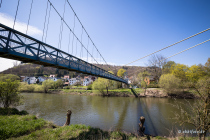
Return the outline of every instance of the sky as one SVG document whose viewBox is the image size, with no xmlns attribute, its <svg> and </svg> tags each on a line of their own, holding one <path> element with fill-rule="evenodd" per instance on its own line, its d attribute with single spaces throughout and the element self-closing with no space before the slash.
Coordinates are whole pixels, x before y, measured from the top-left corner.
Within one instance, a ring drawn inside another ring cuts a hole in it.
<svg viewBox="0 0 210 140">
<path fill-rule="evenodd" d="M 66 0 L 50 0 L 62 17 L 64 14 L 64 20 L 68 25 L 63 24 L 62 40 L 59 45 L 59 40 L 60 30 L 62 26 L 61 19 L 52 7 L 48 3 L 47 16 L 46 16 L 47 0 L 33 0 L 30 20 L 27 34 L 33 37 L 62 50 L 89 62 L 94 62 L 90 57 L 91 53 L 99 63 L 104 63 L 94 47 L 92 42 L 88 39 L 88 35 L 89 35 L 92 40 L 108 64 L 117 65 L 124 65 L 142 57 L 202 31 L 210 28 L 210 0 L 124 0 L 68 0 L 76 13 L 88 34 L 87 35 L 78 21 L 75 17 Z M 168 59 L 177 63 L 185 64 L 189 66 L 196 64 L 204 64 L 210 56 L 210 41 L 208 42 Z M 156 54 L 166 57 L 170 56 L 186 49 L 209 39 L 210 39 L 210 30 L 199 35 L 162 51 Z M 2 4 L 0 10 L 0 23 L 10 27 L 13 27 L 18 0 L 9 0 L 11 1 L 2 0 Z M 26 33 L 26 30 L 30 12 L 31 0 L 20 0 L 14 29 Z M 13 66 L 13 60 L 0 58 L 0 72 Z M 147 66 L 150 56 L 129 65 L 142 66 Z M 79 40 L 80 40 L 90 53 L 89 55 L 77 40 L 69 31 L 68 27 L 72 29 Z M 42 33 L 45 26 L 44 35 Z"/>
</svg>

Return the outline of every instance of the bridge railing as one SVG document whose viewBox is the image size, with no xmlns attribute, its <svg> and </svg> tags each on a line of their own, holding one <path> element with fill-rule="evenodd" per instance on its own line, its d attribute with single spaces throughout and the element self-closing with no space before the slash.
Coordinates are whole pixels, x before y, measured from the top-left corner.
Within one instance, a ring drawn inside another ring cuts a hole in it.
<svg viewBox="0 0 210 140">
<path fill-rule="evenodd" d="M 2 57 L 19 60 L 21 61 L 39 64 L 47 66 L 55 67 L 83 73 L 101 77 L 122 82 L 127 84 L 127 81 L 119 77 L 118 77 L 111 73 L 94 65 L 87 62 L 74 56 L 40 41 L 33 38 L 20 32 L 6 26 L 2 24 L 0 24 L 0 57 Z"/>
</svg>

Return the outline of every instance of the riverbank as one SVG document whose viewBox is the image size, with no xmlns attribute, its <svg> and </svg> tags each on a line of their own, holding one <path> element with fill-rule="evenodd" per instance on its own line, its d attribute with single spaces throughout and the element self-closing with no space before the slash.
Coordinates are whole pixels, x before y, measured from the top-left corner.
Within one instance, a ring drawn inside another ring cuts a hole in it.
<svg viewBox="0 0 210 140">
<path fill-rule="evenodd" d="M 93 128 L 93 127 L 80 124 L 72 124 L 69 126 L 65 126 L 65 127 L 54 125 L 52 122 L 46 121 L 44 119 L 36 117 L 35 115 L 30 115 L 25 111 L 19 111 L 16 109 L 8 109 L 0 108 L 0 139 L 44 139 L 42 140 L 49 139 L 71 139 L 69 140 L 78 139 L 120 139 L 133 139 L 131 140 L 148 139 L 154 140 L 161 139 L 170 140 L 181 139 L 185 139 L 189 140 L 192 139 L 196 139 L 196 137 L 181 137 L 173 138 L 157 136 L 155 137 L 151 136 L 147 136 L 141 137 L 136 134 L 128 133 L 120 131 L 105 131 L 99 128 Z"/>
<path fill-rule="evenodd" d="M 74 94 L 81 95 L 102 96 L 113 97 L 146 97 L 165 98 L 179 98 L 192 99 L 197 98 L 195 93 L 192 92 L 188 90 L 183 91 L 179 93 L 173 94 L 167 94 L 163 89 L 159 88 L 149 88 L 145 90 L 145 89 L 138 88 L 136 89 L 125 88 L 117 89 L 110 89 L 107 94 L 107 91 L 105 90 L 104 89 L 103 93 L 96 90 L 90 90 L 86 87 L 78 87 L 74 86 L 71 88 L 65 89 L 50 89 L 49 88 L 48 93 L 59 94 L 69 94 L 76 95 Z M 44 93 L 44 91 L 42 85 L 33 84 L 29 85 L 24 83 L 21 83 L 21 85 L 19 89 L 20 92 L 31 93 Z"/>
<path fill-rule="evenodd" d="M 190 92 L 186 91 L 175 94 L 170 94 L 168 95 L 163 89 L 157 88 L 148 88 L 145 93 L 145 89 L 138 89 L 140 88 L 132 90 L 130 89 L 119 89 L 109 90 L 108 95 L 104 90 L 104 94 L 100 93 L 101 92 L 91 90 L 77 89 L 67 89 L 51 91 L 51 93 L 63 94 L 82 95 L 100 96 L 117 97 L 147 97 L 164 98 L 177 98 L 184 99 L 182 98 L 188 99 L 192 99 L 197 98 L 196 95 Z"/>
</svg>

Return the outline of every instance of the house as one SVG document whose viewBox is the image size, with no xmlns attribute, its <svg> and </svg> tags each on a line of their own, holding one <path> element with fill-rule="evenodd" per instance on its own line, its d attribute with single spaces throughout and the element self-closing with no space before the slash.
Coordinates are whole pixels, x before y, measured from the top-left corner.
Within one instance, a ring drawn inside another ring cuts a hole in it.
<svg viewBox="0 0 210 140">
<path fill-rule="evenodd" d="M 48 77 L 54 78 L 55 76 L 56 75 L 51 75 Z"/>
<path fill-rule="evenodd" d="M 36 82 L 36 78 L 34 77 L 26 77 L 25 82 L 27 82 L 29 84 L 35 84 Z"/>
<path fill-rule="evenodd" d="M 69 83 L 70 85 L 74 85 L 78 83 L 79 82 L 81 81 L 77 78 L 71 78 L 70 80 L 69 78 Z"/>
<path fill-rule="evenodd" d="M 54 81 L 57 81 L 58 79 L 62 79 L 61 78 L 53 77 L 48 78 Z"/>
<path fill-rule="evenodd" d="M 68 75 L 64 75 L 63 81 L 64 79 L 64 84 L 65 86 L 69 86 L 70 85 L 69 80 L 69 76 Z"/>
<path fill-rule="evenodd" d="M 46 80 L 49 79 L 43 76 L 40 76 L 36 78 L 36 83 L 41 83 Z"/>
<path fill-rule="evenodd" d="M 84 76 L 83 85 L 83 86 L 87 86 L 91 84 L 93 81 L 91 78 L 92 77 L 87 76 L 85 78 Z"/>
</svg>

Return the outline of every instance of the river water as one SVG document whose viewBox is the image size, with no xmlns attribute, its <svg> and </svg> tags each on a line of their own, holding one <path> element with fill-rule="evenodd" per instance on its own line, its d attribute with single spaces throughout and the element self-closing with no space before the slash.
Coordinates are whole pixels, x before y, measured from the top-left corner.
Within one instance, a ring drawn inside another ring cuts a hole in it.
<svg viewBox="0 0 210 140">
<path fill-rule="evenodd" d="M 170 119 L 174 117 L 174 113 L 180 111 L 172 106 L 177 104 L 176 100 L 177 101 L 183 103 L 187 101 L 183 99 L 177 99 L 177 100 L 165 98 L 144 98 L 122 97 L 111 97 L 89 96 L 72 95 L 64 94 L 50 94 L 28 93 L 22 93 L 24 100 L 24 104 L 16 108 L 27 111 L 31 114 L 37 115 L 43 119 L 51 121 L 57 125 L 61 126 L 65 123 L 66 119 L 66 113 L 69 108 L 72 111 L 71 124 L 82 124 L 89 125 L 93 127 L 97 127 L 106 130 L 114 130 L 119 129 L 128 132 L 136 132 L 138 129 L 139 117 L 144 115 L 145 119 L 145 125 L 146 129 L 144 133 L 152 135 L 171 136 L 170 132 L 176 133 L 180 130 L 190 130 L 194 127 L 187 126 L 181 127 L 174 124 L 174 120 Z M 190 98 L 189 102 L 193 103 L 195 101 Z M 187 109 L 188 105 L 184 105 L 183 108 Z"/>
</svg>

